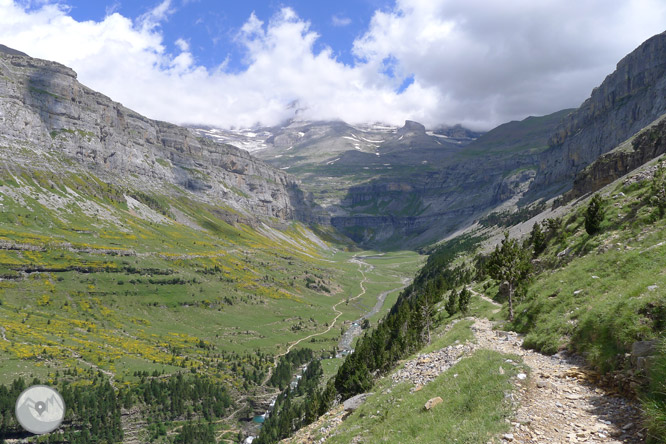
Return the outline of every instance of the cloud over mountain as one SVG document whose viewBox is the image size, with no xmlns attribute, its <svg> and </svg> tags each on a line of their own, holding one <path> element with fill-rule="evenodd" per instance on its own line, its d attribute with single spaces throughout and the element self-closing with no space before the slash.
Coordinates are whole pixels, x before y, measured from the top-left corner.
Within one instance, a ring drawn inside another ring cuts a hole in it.
<svg viewBox="0 0 666 444">
<path fill-rule="evenodd" d="M 331 48 L 314 50 L 320 37 L 307 20 L 286 7 L 267 20 L 251 15 L 235 34 L 235 42 L 245 50 L 244 69 L 230 69 L 223 59 L 213 68 L 201 66 L 189 45 L 186 29 L 178 39 L 175 54 L 167 51 L 160 23 L 179 11 L 177 6 L 166 0 L 142 16 L 132 20 L 112 10 L 102 21 L 74 21 L 65 5 L 48 2 L 37 8 L 27 8 L 20 2 L 0 0 L 0 42 L 34 56 L 58 61 L 74 68 L 84 83 L 149 116 L 178 123 L 201 123 L 227 127 L 275 124 L 294 116 L 306 119 L 341 119 L 350 122 L 380 121 L 397 124 L 409 118 L 432 126 L 442 123 L 461 123 L 476 128 L 487 128 L 504 121 L 578 105 L 623 56 L 651 35 L 662 31 L 666 18 L 666 5 L 660 0 L 603 1 L 585 0 L 574 2 L 517 0 L 513 2 L 433 0 L 399 0 L 389 9 L 376 11 L 366 32 L 355 40 L 353 51 L 357 61 L 351 65 L 340 62 Z"/>
</svg>

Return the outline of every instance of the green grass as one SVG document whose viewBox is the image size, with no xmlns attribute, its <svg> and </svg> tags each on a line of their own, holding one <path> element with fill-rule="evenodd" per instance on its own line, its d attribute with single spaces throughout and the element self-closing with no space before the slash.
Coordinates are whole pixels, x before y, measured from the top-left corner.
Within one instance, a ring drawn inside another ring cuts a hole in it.
<svg viewBox="0 0 666 444">
<path fill-rule="evenodd" d="M 607 203 L 606 218 L 602 225 L 602 234 L 592 237 L 585 233 L 583 226 L 582 209 L 565 219 L 560 241 L 552 241 L 541 260 L 556 267 L 551 271 L 538 275 L 530 287 L 526 297 L 516 308 L 517 317 L 514 328 L 527 334 L 524 344 L 547 353 L 554 353 L 563 348 L 570 348 L 585 355 L 588 361 L 602 371 L 614 370 L 624 363 L 616 357 L 628 352 L 634 341 L 654 339 L 666 326 L 666 276 L 663 272 L 663 265 L 666 259 L 666 247 L 660 246 L 665 228 L 664 220 L 653 221 L 652 211 L 641 204 L 643 189 L 634 190 L 627 189 L 625 198 L 616 198 Z M 569 258 L 557 258 L 557 253 L 569 247 Z"/>
<path fill-rule="evenodd" d="M 588 201 L 583 201 L 569 214 L 563 217 L 561 228 L 555 233 L 551 233 L 547 248 L 539 258 L 537 266 L 540 271 L 530 285 L 524 298 L 517 301 L 515 321 L 511 324 L 514 329 L 526 334 L 524 345 L 546 353 L 553 353 L 566 348 L 584 356 L 588 363 L 603 373 L 618 372 L 625 375 L 633 369 L 629 357 L 633 342 L 663 339 L 666 328 L 666 275 L 663 270 L 666 259 L 666 246 L 663 241 L 666 230 L 666 219 L 659 218 L 657 209 L 649 204 L 650 180 L 625 186 L 619 185 L 604 193 L 605 217 L 598 235 L 590 236 L 584 230 L 584 213 Z M 638 389 L 637 394 L 642 398 L 645 424 L 655 442 L 664 442 L 666 434 L 666 388 L 663 383 L 666 376 L 666 351 L 662 346 L 653 358 L 644 386 Z M 496 292 L 496 286 L 487 290 L 491 293 Z"/>
<path fill-rule="evenodd" d="M 465 320 L 459 320 L 449 331 L 445 333 L 434 331 L 431 337 L 431 343 L 423 348 L 419 353 L 423 354 L 433 352 L 452 345 L 456 343 L 463 343 L 474 340 L 474 336 L 471 327 L 473 325 L 473 321 Z"/>
<path fill-rule="evenodd" d="M 348 443 L 359 437 L 363 442 L 382 443 L 438 443 L 445 442 L 486 443 L 499 434 L 508 431 L 509 425 L 506 421 L 511 415 L 511 406 L 506 402 L 505 393 L 512 388 L 510 380 L 522 367 L 507 365 L 504 361 L 509 358 L 519 363 L 519 358 L 482 350 L 463 360 L 417 392 L 410 394 L 411 384 L 403 383 L 393 387 L 389 378 L 385 378 L 374 387 L 374 392 L 359 409 L 343 422 L 335 435 L 326 441 L 332 443 Z M 429 411 L 424 410 L 425 401 L 438 396 L 446 401 Z M 499 366 L 508 367 L 503 375 L 499 372 Z"/>
<path fill-rule="evenodd" d="M 90 173 L 56 175 L 48 171 L 0 171 L 0 240 L 7 246 L 0 249 L 0 325 L 7 340 L 0 339 L 0 385 L 21 376 L 29 380 L 36 376 L 47 382 L 75 369 L 74 383 L 86 384 L 101 370 L 118 387 L 140 383 L 136 371 L 171 375 L 179 372 L 198 373 L 230 388 L 236 399 L 253 395 L 273 363 L 273 357 L 303 337 L 317 335 L 297 345 L 328 355 L 337 347 L 344 321 L 355 321 L 375 305 L 378 294 L 400 287 L 404 278 L 412 277 L 424 258 L 414 252 L 379 253 L 342 251 L 323 245 L 307 227 L 297 222 L 276 231 L 225 221 L 232 209 L 193 201 L 179 190 L 144 191 L 106 183 Z M 145 219 L 128 208 L 124 195 L 132 196 L 165 218 L 162 223 Z M 337 307 L 343 312 L 334 328 L 323 334 L 337 314 L 331 306 L 361 293 L 362 269 L 365 274 L 365 294 L 357 300 Z M 342 360 L 324 360 L 325 374 L 333 376 Z M 393 291 L 376 317 L 385 314 L 398 293 Z M 171 218 L 179 212 L 196 225 L 180 224 Z M 332 243 L 336 240 L 326 229 L 320 229 Z M 354 256 L 362 257 L 366 264 L 353 263 Z M 313 279 L 321 288 L 308 288 Z M 217 426 L 235 428 L 234 422 Z"/>
<path fill-rule="evenodd" d="M 641 395 L 643 408 L 645 413 L 646 425 L 651 442 L 662 442 L 666 435 L 666 340 L 662 339 L 659 345 L 660 354 L 653 361 L 650 367 L 650 386 L 646 392 Z"/>
<path fill-rule="evenodd" d="M 175 195 L 134 192 L 110 185 L 89 174 L 56 176 L 48 171 L 2 173 L 2 212 L 0 216 L 0 240 L 21 245 L 21 249 L 0 249 L 0 270 L 7 280 L 0 282 L 0 321 L 10 341 L 0 341 L 0 368 L 7 379 L 23 373 L 18 364 L 28 361 L 42 376 L 59 369 L 95 366 L 116 374 L 117 379 L 127 378 L 136 370 L 174 371 L 185 366 L 237 383 L 239 375 L 229 370 L 234 362 L 244 364 L 248 356 L 273 355 L 304 336 L 324 331 L 334 317 L 333 303 L 359 294 L 361 276 L 358 265 L 349 262 L 354 253 L 326 251 L 312 241 L 308 230 L 297 223 L 282 232 L 289 242 L 267 236 L 241 224 L 232 226 L 220 218 L 226 209 L 202 204 Z M 371 272 L 367 266 L 367 294 L 356 303 L 339 306 L 344 313 L 339 322 L 358 319 L 373 304 L 380 292 L 396 287 L 419 266 L 416 253 L 400 253 L 375 260 Z M 203 231 L 171 221 L 163 224 L 150 222 L 128 212 L 123 194 L 134 194 L 147 205 L 164 214 L 174 207 L 198 223 Z M 301 345 L 318 350 L 332 350 L 336 345 L 340 332 L 337 328 Z M 330 289 L 330 293 L 308 289 L 305 277 L 314 275 Z M 63 205 L 43 203 L 57 198 L 69 202 Z M 198 348 L 199 340 L 211 345 L 209 351 Z M 90 214 L 81 207 L 93 205 L 98 213 Z M 272 359 L 268 359 L 258 369 L 265 372 Z"/>
</svg>

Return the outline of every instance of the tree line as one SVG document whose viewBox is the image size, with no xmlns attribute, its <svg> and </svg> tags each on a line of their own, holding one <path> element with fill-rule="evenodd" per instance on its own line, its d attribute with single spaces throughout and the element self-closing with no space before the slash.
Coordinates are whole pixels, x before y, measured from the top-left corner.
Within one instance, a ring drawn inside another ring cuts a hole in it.
<svg viewBox="0 0 666 444">
<path fill-rule="evenodd" d="M 102 374 L 98 373 L 91 381 L 71 381 L 64 378 L 52 386 L 62 395 L 66 408 L 61 432 L 55 432 L 48 436 L 40 438 L 40 442 L 48 442 L 53 439 L 74 444 L 105 443 L 117 443 L 123 440 L 121 410 L 139 406 L 143 416 L 155 425 L 155 436 L 166 435 L 166 430 L 162 423 L 178 420 L 191 421 L 205 420 L 209 423 L 226 415 L 232 404 L 231 396 L 225 386 L 216 382 L 205 376 L 179 374 L 165 378 L 148 378 L 143 376 L 138 384 L 116 390 Z M 15 402 L 22 391 L 29 386 L 43 384 L 36 378 L 28 385 L 23 378 L 17 378 L 8 386 L 0 385 L 0 444 L 5 438 L 25 435 L 14 415 Z M 175 442 L 186 443 L 210 442 L 199 438 L 199 432 L 184 426 Z"/>
</svg>

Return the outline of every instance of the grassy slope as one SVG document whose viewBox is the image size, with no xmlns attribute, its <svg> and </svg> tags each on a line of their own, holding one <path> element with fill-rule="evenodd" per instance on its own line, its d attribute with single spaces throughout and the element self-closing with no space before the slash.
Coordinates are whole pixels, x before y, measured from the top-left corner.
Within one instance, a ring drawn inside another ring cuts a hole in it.
<svg viewBox="0 0 666 444">
<path fill-rule="evenodd" d="M 636 183 L 615 183 L 602 190 L 605 201 L 605 216 L 600 233 L 590 237 L 584 230 L 584 217 L 587 201 L 583 201 L 569 214 L 563 217 L 561 228 L 551 233 L 548 245 L 536 262 L 539 270 L 516 308 L 516 319 L 512 327 L 526 334 L 525 345 L 549 354 L 566 348 L 582 354 L 591 365 L 603 373 L 616 372 L 624 375 L 618 381 L 628 387 L 632 381 L 644 384 L 638 391 L 646 411 L 646 423 L 656 440 L 666 438 L 666 387 L 663 381 L 666 374 L 666 350 L 663 346 L 666 336 L 666 276 L 664 272 L 666 219 L 659 218 L 657 209 L 648 203 L 651 180 Z M 629 356 L 634 341 L 661 340 L 662 345 L 658 348 L 647 373 L 636 372 Z M 487 293 L 495 291 L 492 286 Z"/>
<path fill-rule="evenodd" d="M 0 337 L 0 383 L 8 382 L 20 375 L 53 378 L 56 370 L 100 368 L 119 381 L 133 382 L 134 371 L 176 372 L 185 366 L 240 387 L 243 381 L 240 369 L 266 371 L 272 362 L 270 355 L 285 349 L 287 344 L 312 333 L 323 331 L 335 315 L 330 306 L 341 299 L 359 294 L 360 266 L 348 262 L 353 253 L 327 251 L 311 240 L 307 229 L 296 223 L 282 233 L 287 241 L 240 224 L 231 226 L 216 216 L 222 211 L 232 210 L 194 202 L 175 192 L 171 195 L 138 196 L 157 212 L 185 214 L 195 228 L 169 220 L 165 224 L 144 219 L 128 208 L 122 193 L 130 192 L 105 183 L 90 174 L 57 176 L 48 172 L 17 173 L 4 171 L 1 178 L 0 249 L 0 324 L 6 340 Z M 415 253 L 406 253 L 385 266 L 377 259 L 374 270 L 368 273 L 368 292 L 357 304 L 340 305 L 343 315 L 339 321 L 358 319 L 379 292 L 393 288 L 419 265 Z M 318 350 L 334 348 L 341 330 L 336 329 L 302 345 Z M 307 288 L 308 277 L 327 286 L 331 292 Z M 263 357 L 260 365 L 252 361 L 260 352 Z"/>
<path fill-rule="evenodd" d="M 666 277 L 664 271 L 666 219 L 659 219 L 654 208 L 645 201 L 650 185 L 649 180 L 640 183 L 610 187 L 604 190 L 606 214 L 601 233 L 589 237 L 584 228 L 585 201 L 563 219 L 562 228 L 552 235 L 547 248 L 537 261 L 539 270 L 516 309 L 517 318 L 512 327 L 527 334 L 525 345 L 550 354 L 566 347 L 584 355 L 590 364 L 603 372 L 628 370 L 630 363 L 626 355 L 635 341 L 658 339 L 666 339 Z M 477 356 L 464 360 L 418 393 L 410 394 L 408 383 L 392 387 L 389 378 L 382 378 L 373 388 L 373 393 L 362 407 L 342 423 L 339 434 L 329 442 L 349 442 L 354 435 L 370 442 L 440 442 L 442 436 L 450 437 L 450 442 L 486 442 L 489 435 L 502 432 L 503 406 L 492 399 L 492 394 L 500 380 L 488 378 L 493 368 L 479 361 Z M 657 440 L 666 436 L 666 385 L 666 349 L 662 340 L 648 374 L 638 375 L 645 384 L 639 393 L 646 413 L 645 419 L 652 437 Z M 441 348 L 457 340 L 463 341 L 471 337 L 464 320 L 448 333 L 420 351 L 424 353 Z M 447 400 L 447 412 L 433 416 L 422 409 L 423 403 L 435 395 Z M 473 298 L 472 313 L 506 320 L 506 309 L 494 316 L 484 301 Z M 499 414 L 495 416 L 482 412 L 467 395 L 486 399 Z M 465 386 L 468 378 L 482 380 L 484 384 Z M 498 288 L 492 284 L 486 292 L 490 294 Z M 474 424 L 473 432 L 468 432 L 468 424 Z M 490 363 L 497 357 L 484 356 Z M 476 284 L 482 290 L 483 282 Z M 464 372 L 473 369 L 470 375 Z"/>
<path fill-rule="evenodd" d="M 519 372 L 522 367 L 512 367 L 502 375 L 497 370 L 508 358 L 520 363 L 519 357 L 482 350 L 463 360 L 417 392 L 409 393 L 412 385 L 408 383 L 393 385 L 390 375 L 379 380 L 374 386 L 371 394 L 362 406 L 345 420 L 335 434 L 326 442 L 337 443 L 349 443 L 355 436 L 366 442 L 410 443 L 440 443 L 445 435 L 447 442 L 486 443 L 493 437 L 508 430 L 507 418 L 511 416 L 511 407 L 506 401 L 505 393 L 513 388 L 509 379 Z M 440 310 L 437 329 L 433 333 L 433 342 L 418 353 L 428 353 L 457 343 L 473 340 L 470 321 L 461 321 L 445 333 L 445 329 L 452 321 L 461 318 L 460 313 L 450 317 Z M 478 298 L 473 298 L 469 315 L 491 317 L 494 306 Z M 446 402 L 426 412 L 423 407 L 426 401 L 439 395 Z"/>
<path fill-rule="evenodd" d="M 517 308 L 516 328 L 527 333 L 526 343 L 540 350 L 552 353 L 563 347 L 570 347 L 585 354 L 589 361 L 602 370 L 612 370 L 621 364 L 616 356 L 629 352 L 633 341 L 654 339 L 664 332 L 666 317 L 666 277 L 664 273 L 665 248 L 662 242 L 666 228 L 666 220 L 655 217 L 655 210 L 643 202 L 649 183 L 644 183 L 611 189 L 607 199 L 605 220 L 600 234 L 589 236 L 584 229 L 584 205 L 566 218 L 558 239 L 554 239 L 539 260 L 549 268 L 547 273 L 539 274 L 530 287 L 526 297 Z M 558 259 L 557 254 L 568 248 L 569 254 Z"/>
</svg>

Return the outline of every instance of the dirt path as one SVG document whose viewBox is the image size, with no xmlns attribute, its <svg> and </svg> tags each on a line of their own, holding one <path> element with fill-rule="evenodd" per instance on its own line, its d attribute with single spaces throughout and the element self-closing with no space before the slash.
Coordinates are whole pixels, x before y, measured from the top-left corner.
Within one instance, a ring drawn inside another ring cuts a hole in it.
<svg viewBox="0 0 666 444">
<path fill-rule="evenodd" d="M 518 406 L 512 432 L 504 437 L 505 441 L 520 443 L 572 443 L 576 442 L 597 443 L 638 443 L 645 442 L 638 428 L 639 406 L 634 402 L 607 392 L 594 384 L 598 375 L 585 369 L 583 358 L 563 355 L 547 356 L 522 347 L 523 337 L 513 332 L 494 331 L 492 323 L 486 319 L 474 319 L 473 330 L 479 347 L 500 352 L 519 355 L 531 370 L 531 377 L 527 384 L 520 384 L 513 397 Z M 471 289 L 472 293 L 496 306 L 498 312 L 502 305 Z"/>
<path fill-rule="evenodd" d="M 530 370 L 530 377 L 520 375 L 515 381 L 515 390 L 508 395 L 516 408 L 511 432 L 498 438 L 504 443 L 531 444 L 552 444 L 591 443 L 633 444 L 646 442 L 639 426 L 640 409 L 636 403 L 606 391 L 593 383 L 595 375 L 585 369 L 581 358 L 563 355 L 548 356 L 522 348 L 523 338 L 518 333 L 493 330 L 494 324 L 487 319 L 465 318 L 474 322 L 472 329 L 476 341 L 463 344 L 455 344 L 427 354 L 423 354 L 405 362 L 403 368 L 390 376 L 396 384 L 407 380 L 413 384 L 415 389 L 429 383 L 440 374 L 477 350 L 488 349 L 505 354 L 519 355 Z M 318 431 L 325 430 L 324 439 L 334 434 L 337 426 L 343 421 L 344 412 L 341 407 L 328 413 L 319 421 L 285 442 L 298 443 L 314 443 L 313 437 Z M 500 305 L 480 293 L 473 293 L 495 305 L 500 309 Z M 509 360 L 497 371 L 502 372 L 514 364 Z M 446 328 L 453 328 L 454 322 Z"/>
<path fill-rule="evenodd" d="M 531 370 L 531 377 L 525 382 L 517 380 L 517 389 L 511 397 L 518 404 L 512 432 L 503 436 L 503 440 L 518 443 L 642 443 L 644 439 L 638 427 L 639 409 L 635 403 L 607 392 L 593 384 L 594 374 L 584 369 L 583 359 L 558 355 L 548 356 L 522 348 L 523 338 L 514 332 L 494 331 L 492 323 L 486 319 L 476 319 L 473 328 L 479 348 L 519 355 Z"/>
<path fill-rule="evenodd" d="M 356 300 L 365 295 L 366 291 L 365 284 L 368 281 L 362 266 L 370 266 L 370 265 L 354 257 L 348 261 L 358 264 L 362 279 L 360 282 L 360 288 L 361 290 L 359 294 L 352 298 L 342 300 L 333 305 L 332 308 L 336 314 L 333 320 L 329 324 L 326 330 L 316 333 L 311 334 L 289 344 L 285 351 L 276 355 L 274 359 L 273 368 L 269 371 L 261 385 L 266 385 L 272 374 L 272 369 L 278 365 L 279 358 L 289 353 L 294 347 L 302 342 L 310 339 L 330 332 L 343 312 L 337 308 L 340 304 L 347 303 Z"/>
</svg>

